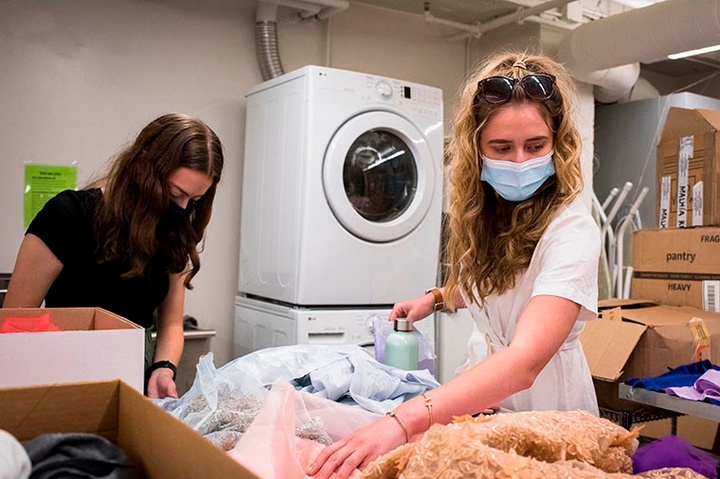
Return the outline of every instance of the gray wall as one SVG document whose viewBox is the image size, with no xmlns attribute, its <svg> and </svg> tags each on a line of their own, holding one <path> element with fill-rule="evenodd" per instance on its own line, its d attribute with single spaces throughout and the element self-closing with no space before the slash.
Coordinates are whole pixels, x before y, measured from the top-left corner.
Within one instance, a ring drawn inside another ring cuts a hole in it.
<svg viewBox="0 0 720 479">
<path fill-rule="evenodd" d="M 150 120 L 168 111 L 181 111 L 200 116 L 218 133 L 225 147 L 226 165 L 202 258 L 202 268 L 186 301 L 186 312 L 196 317 L 203 327 L 218 331 L 212 342 L 216 366 L 231 360 L 233 300 L 236 291 L 244 125 L 244 92 L 261 81 L 255 55 L 254 35 L 255 1 L 243 0 L 229 1 L 211 0 L 11 0 L 3 2 L 0 18 L 0 132 L 0 221 L 0 271 L 11 271 L 23 233 L 23 174 L 25 162 L 78 166 L 78 184 L 82 187 L 117 149 L 132 138 Z M 446 119 L 451 117 L 456 92 L 479 50 L 477 41 L 446 42 L 442 39 L 457 31 L 425 23 L 422 17 L 355 4 L 326 22 L 304 23 L 289 19 L 291 10 L 280 8 L 278 25 L 281 58 L 286 72 L 310 63 L 367 72 L 435 86 L 444 90 Z M 578 115 L 586 142 L 586 165 L 591 165 L 593 116 L 591 90 L 583 87 Z M 522 48 L 538 42 L 513 31 L 513 45 Z"/>
<path fill-rule="evenodd" d="M 698 108 L 720 110 L 720 100 L 692 93 L 678 93 L 653 98 L 612 105 L 600 105 L 596 107 L 595 126 L 595 154 L 597 161 L 597 168 L 594 178 L 594 189 L 600 201 L 604 202 L 614 187 L 621 188 L 628 181 L 632 183 L 633 187 L 616 218 L 620 219 L 625 215 L 644 186 L 649 188 L 648 194 L 640 205 L 639 211 L 643 228 L 653 228 L 659 226 L 655 208 L 656 192 L 656 168 L 657 148 L 668 111 L 670 107 L 693 109 Z"/>
</svg>

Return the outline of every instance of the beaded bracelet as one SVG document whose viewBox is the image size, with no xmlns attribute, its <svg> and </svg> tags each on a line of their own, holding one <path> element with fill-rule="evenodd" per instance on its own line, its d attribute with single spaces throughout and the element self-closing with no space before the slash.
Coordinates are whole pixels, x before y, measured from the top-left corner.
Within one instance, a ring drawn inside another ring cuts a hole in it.
<svg viewBox="0 0 720 479">
<path fill-rule="evenodd" d="M 410 442 L 410 436 L 407 428 L 403 420 L 392 411 L 386 413 L 386 416 L 387 415 L 395 419 L 403 430 L 405 434 L 406 438 L 406 442 Z"/>
<path fill-rule="evenodd" d="M 428 413 L 428 428 L 429 428 L 433 425 L 432 406 L 433 408 L 432 398 L 431 398 L 425 393 L 420 394 L 422 395 L 425 400 L 425 405 L 427 409 Z"/>
</svg>

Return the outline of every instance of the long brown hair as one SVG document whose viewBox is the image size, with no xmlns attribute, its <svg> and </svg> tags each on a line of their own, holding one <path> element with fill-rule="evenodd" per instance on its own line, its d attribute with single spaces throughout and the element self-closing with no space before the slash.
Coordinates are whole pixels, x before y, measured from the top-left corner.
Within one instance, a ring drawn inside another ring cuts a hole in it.
<svg viewBox="0 0 720 479">
<path fill-rule="evenodd" d="M 111 161 L 106 174 L 87 187 L 103 187 L 103 195 L 97 212 L 95 226 L 102 262 L 119 261 L 129 263 L 129 270 L 122 275 L 125 279 L 144 275 L 149 264 L 159 259 L 166 264 L 170 273 L 188 272 L 184 282 L 188 290 L 192 288 L 191 280 L 200 269 L 199 248 L 211 216 L 212 205 L 224 162 L 222 146 L 216 134 L 201 120 L 185 114 L 171 113 L 162 116 L 149 123 L 131 144 L 119 152 Z M 159 234 L 157 226 L 170 201 L 168 176 L 180 166 L 204 173 L 213 181 L 204 195 L 195 203 L 188 217 L 173 230 Z"/>
<path fill-rule="evenodd" d="M 561 206 L 569 204 L 582 190 L 583 184 L 580 157 L 581 142 L 580 136 L 571 119 L 571 99 L 575 94 L 574 86 L 563 66 L 547 57 L 509 51 L 490 58 L 471 74 L 461 92 L 447 151 L 451 157 L 446 290 L 453 291 L 459 286 L 470 300 L 480 304 L 491 294 L 501 294 L 514 287 L 518 275 L 527 268 L 538 241 Z M 554 135 L 554 152 L 553 161 L 556 173 L 529 199 L 520 203 L 510 203 L 497 196 L 492 188 L 481 181 L 480 136 L 487 121 L 496 109 L 523 102 L 533 103 L 548 119 Z M 546 73 L 557 77 L 552 98 L 540 101 L 529 99 L 517 85 L 509 102 L 501 105 L 491 104 L 476 98 L 478 80 L 495 75 L 520 78 L 530 73 Z M 447 294 L 451 309 L 454 294 Z"/>
</svg>

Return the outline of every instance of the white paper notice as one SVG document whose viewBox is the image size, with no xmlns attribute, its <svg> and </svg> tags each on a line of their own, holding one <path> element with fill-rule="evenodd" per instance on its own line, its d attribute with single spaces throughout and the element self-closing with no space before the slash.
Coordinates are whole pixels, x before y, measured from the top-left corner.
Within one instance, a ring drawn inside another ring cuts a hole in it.
<svg viewBox="0 0 720 479">
<path fill-rule="evenodd" d="M 689 159 L 693 157 L 694 143 L 694 136 L 688 136 L 680 138 L 678 162 L 677 206 L 677 227 L 684 227 L 688 226 L 687 215 L 687 211 L 689 195 L 688 186 Z"/>
<path fill-rule="evenodd" d="M 703 226 L 703 213 L 704 209 L 703 200 L 703 181 L 699 181 L 693 185 L 692 192 L 692 226 Z"/>
<path fill-rule="evenodd" d="M 671 190 L 671 176 L 663 176 L 661 180 L 660 203 L 660 207 L 658 223 L 660 228 L 669 228 L 670 197 L 671 198 L 670 192 Z"/>
</svg>

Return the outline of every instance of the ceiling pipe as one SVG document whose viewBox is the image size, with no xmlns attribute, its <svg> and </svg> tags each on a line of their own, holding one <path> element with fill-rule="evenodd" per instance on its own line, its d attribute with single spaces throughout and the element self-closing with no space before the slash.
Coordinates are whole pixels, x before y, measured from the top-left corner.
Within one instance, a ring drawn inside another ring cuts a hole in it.
<svg viewBox="0 0 720 479">
<path fill-rule="evenodd" d="M 596 100 L 602 103 L 611 103 L 619 101 L 627 101 L 633 89 L 639 78 L 640 72 L 640 63 L 633 63 L 607 69 L 596 71 L 581 75 L 574 75 L 575 79 L 589 84 L 594 85 L 594 96 Z"/>
<path fill-rule="evenodd" d="M 430 11 L 430 1 L 426 0 L 424 3 L 424 17 L 426 21 L 456 28 L 466 31 L 445 39 L 450 42 L 464 39 L 470 36 L 478 38 L 484 33 L 514 23 L 521 23 L 524 19 L 557 7 L 563 6 L 576 0 L 551 0 L 532 7 L 523 8 L 519 8 L 513 13 L 493 19 L 485 23 L 479 23 L 471 25 L 451 21 L 438 18 L 432 15 Z"/>
<path fill-rule="evenodd" d="M 559 46 L 559 57 L 571 71 L 579 75 L 638 62 L 649 63 L 664 59 L 670 54 L 720 44 L 720 0 L 669 0 L 646 7 L 615 15 L 579 26 L 562 39 Z"/>
<path fill-rule="evenodd" d="M 277 11 L 279 5 L 300 10 L 297 17 L 303 20 L 323 20 L 350 7 L 346 0 L 259 0 L 256 13 L 255 32 L 256 56 L 263 80 L 268 80 L 284 74 L 284 70 L 280 60 L 277 30 Z"/>
<path fill-rule="evenodd" d="M 333 15 L 349 8 L 349 2 L 345 0 L 259 0 L 259 1 L 288 7 L 300 10 L 297 17 L 303 20 L 325 20 Z"/>
<path fill-rule="evenodd" d="M 349 2 L 344 0 L 310 0 L 314 3 L 316 3 L 324 6 L 324 8 L 317 14 L 312 18 L 319 20 L 325 20 L 336 14 L 348 9 L 349 7 Z"/>
</svg>

